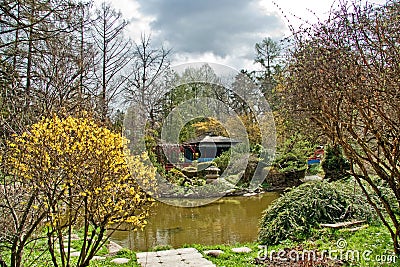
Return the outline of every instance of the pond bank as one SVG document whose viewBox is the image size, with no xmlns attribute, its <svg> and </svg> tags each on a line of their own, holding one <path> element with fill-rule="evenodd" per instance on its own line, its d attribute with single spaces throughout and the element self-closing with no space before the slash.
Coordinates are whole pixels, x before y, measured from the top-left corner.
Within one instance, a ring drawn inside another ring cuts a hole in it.
<svg viewBox="0 0 400 267">
<path fill-rule="evenodd" d="M 112 240 L 124 247 L 138 251 L 146 251 L 154 247 L 161 246 L 165 246 L 180 247 L 186 244 L 200 243 L 206 245 L 212 245 L 226 243 L 240 243 L 252 241 L 256 239 L 258 232 L 258 225 L 263 211 L 270 205 L 272 201 L 279 197 L 279 193 L 274 192 L 270 192 L 247 197 L 241 196 L 220 198 L 204 206 L 184 208 L 184 207 L 174 206 L 159 202 L 152 208 L 148 224 L 143 231 L 130 232 L 120 231 L 113 234 Z M 177 199 L 178 204 L 183 204 L 180 202 L 190 200 Z"/>
<path fill-rule="evenodd" d="M 350 257 L 340 263 L 344 266 L 400 266 L 400 261 L 399 256 L 394 255 L 390 235 L 387 230 L 383 225 L 369 225 L 365 228 L 361 228 L 355 232 L 351 231 L 325 228 L 315 229 L 312 237 L 305 241 L 299 242 L 287 240 L 278 245 L 272 246 L 262 246 L 253 240 L 250 242 L 241 242 L 221 243 L 213 245 L 206 245 L 195 242 L 179 246 L 157 247 L 148 249 L 148 251 L 162 251 L 181 248 L 194 248 L 201 253 L 203 257 L 217 266 L 232 266 L 239 267 L 262 266 L 298 266 L 292 262 L 282 262 L 276 257 L 273 263 L 266 258 L 273 251 L 278 252 L 282 251 L 296 253 L 292 255 L 301 255 L 301 252 L 315 250 L 320 254 L 331 252 L 332 256 L 337 258 Z M 111 253 L 106 248 L 102 248 L 97 259 L 90 262 L 90 267 L 116 266 L 127 267 L 140 267 L 136 257 L 141 254 L 137 250 L 132 250 L 125 248 L 120 248 L 117 252 Z M 43 253 L 35 262 L 36 266 L 53 267 L 48 253 Z M 78 252 L 82 246 L 82 239 L 73 240 L 72 247 Z M 240 253 L 234 252 L 234 249 L 240 247 L 248 247 L 251 251 Z M 218 250 L 223 252 L 218 255 L 214 253 L 207 253 L 211 250 Z M 129 259 L 126 263 L 118 264 L 119 259 Z M 323 263 L 318 266 L 334 266 Z M 341 262 L 335 261 L 334 263 L 338 264 Z M 255 265 L 258 261 L 261 265 Z M 45 249 L 45 243 L 42 248 Z"/>
<path fill-rule="evenodd" d="M 399 257 L 393 254 L 389 234 L 385 227 L 381 225 L 376 225 L 361 229 L 355 232 L 333 229 L 316 229 L 314 236 L 304 242 L 285 241 L 278 245 L 266 247 L 262 246 L 256 242 L 228 244 L 208 245 L 195 244 L 181 246 L 184 248 L 193 248 L 200 252 L 203 257 L 217 266 L 231 266 L 240 267 L 263 266 L 279 267 L 306 266 L 316 266 L 312 264 L 318 262 L 318 266 L 324 267 L 341 266 L 400 266 L 400 261 Z M 302 253 L 307 253 L 307 251 L 315 251 L 317 256 L 316 261 L 306 263 L 300 259 Z M 137 252 L 132 255 L 132 261 L 129 266 L 140 266 L 136 260 L 136 257 L 141 254 Z M 158 251 L 159 255 L 171 253 L 165 248 L 160 250 L 156 248 L 150 251 Z M 278 251 L 292 259 L 278 258 L 277 256 Z M 127 252 L 123 251 L 120 255 L 125 257 Z M 241 252 L 235 252 L 237 248 L 241 248 Z M 321 255 L 328 255 L 322 260 Z M 275 255 L 271 259 L 269 255 Z M 250 250 L 243 250 L 247 248 Z"/>
</svg>

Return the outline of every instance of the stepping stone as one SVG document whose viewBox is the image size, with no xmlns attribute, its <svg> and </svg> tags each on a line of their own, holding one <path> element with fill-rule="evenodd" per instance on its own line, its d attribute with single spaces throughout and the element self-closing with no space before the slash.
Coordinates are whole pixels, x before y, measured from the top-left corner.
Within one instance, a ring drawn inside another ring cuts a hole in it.
<svg viewBox="0 0 400 267">
<path fill-rule="evenodd" d="M 183 260 L 187 261 L 193 259 L 194 259 L 194 260 L 203 258 L 203 255 L 199 253 L 189 253 L 185 254 L 181 254 L 180 256 L 182 259 Z"/>
<path fill-rule="evenodd" d="M 157 265 L 162 263 L 160 258 L 154 257 L 150 257 L 152 258 L 143 258 L 137 259 L 137 262 L 142 266 L 150 266 Z"/>
<path fill-rule="evenodd" d="M 79 257 L 80 256 L 80 252 L 78 250 L 77 252 L 73 252 L 69 255 L 72 257 Z"/>
<path fill-rule="evenodd" d="M 215 267 L 216 265 L 204 258 L 200 252 L 194 248 L 183 248 L 181 249 L 175 249 L 162 251 L 152 252 L 141 252 L 136 254 L 137 262 L 143 267 L 211 267 L 211 266 Z"/>
<path fill-rule="evenodd" d="M 110 255 L 115 255 L 120 251 L 124 248 L 123 247 L 114 242 L 110 241 L 109 245 L 107 246 L 109 254 Z"/>
<path fill-rule="evenodd" d="M 232 248 L 232 252 L 237 253 L 248 253 L 252 252 L 252 249 L 251 249 L 247 247 L 239 247 L 237 248 Z"/>
<path fill-rule="evenodd" d="M 157 254 L 157 252 L 138 252 L 140 253 L 136 253 L 136 258 L 139 259 L 143 259 L 155 257 L 159 256 Z"/>
<path fill-rule="evenodd" d="M 167 256 L 164 256 L 160 258 L 160 262 L 165 263 L 171 264 L 172 263 L 178 263 L 182 262 L 182 257 L 181 259 L 180 255 L 171 255 Z"/>
<path fill-rule="evenodd" d="M 225 253 L 221 250 L 207 250 L 202 252 L 205 253 L 203 254 L 210 256 L 217 257 L 222 254 Z"/>
<path fill-rule="evenodd" d="M 76 249 L 72 248 L 70 248 L 70 252 L 76 252 Z M 64 252 L 67 253 L 68 251 L 68 247 L 64 247 Z"/>
<path fill-rule="evenodd" d="M 200 267 L 209 266 L 217 266 L 210 261 L 204 258 L 199 258 L 201 259 L 195 259 L 182 261 L 186 264 L 190 266 L 196 266 Z"/>
<path fill-rule="evenodd" d="M 180 249 L 176 249 L 177 254 L 180 255 L 193 253 L 197 253 L 197 250 L 194 248 L 178 248 Z"/>
<path fill-rule="evenodd" d="M 113 263 L 118 264 L 124 264 L 129 262 L 130 260 L 131 259 L 123 258 L 116 258 L 110 261 Z"/>
<path fill-rule="evenodd" d="M 76 241 L 80 240 L 79 236 L 76 234 L 71 234 L 71 241 Z M 67 235 L 63 236 L 64 244 L 65 247 L 68 243 L 69 237 L 70 236 Z"/>
<path fill-rule="evenodd" d="M 162 250 L 164 251 L 159 251 L 155 252 L 157 253 L 157 256 L 162 257 L 166 256 L 177 255 L 177 254 L 176 250 Z"/>
<path fill-rule="evenodd" d="M 106 257 L 100 256 L 95 256 L 91 259 L 94 260 L 106 260 Z"/>
</svg>

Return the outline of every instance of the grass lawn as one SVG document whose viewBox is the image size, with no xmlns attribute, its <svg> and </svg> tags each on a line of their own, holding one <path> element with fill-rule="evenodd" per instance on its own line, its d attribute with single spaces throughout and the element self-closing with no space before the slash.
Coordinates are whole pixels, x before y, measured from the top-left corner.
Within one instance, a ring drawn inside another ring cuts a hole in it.
<svg viewBox="0 0 400 267">
<path fill-rule="evenodd" d="M 368 228 L 362 229 L 355 232 L 351 232 L 346 230 L 336 230 L 328 229 L 316 230 L 312 238 L 304 242 L 294 242 L 288 241 L 276 246 L 273 246 L 260 249 L 256 243 L 231 245 L 220 245 L 212 246 L 192 245 L 200 251 L 215 249 L 219 249 L 225 252 L 217 258 L 210 256 L 204 256 L 218 266 L 234 266 L 236 267 L 255 266 L 254 259 L 258 256 L 269 255 L 272 250 L 277 251 L 281 251 L 285 249 L 295 249 L 300 256 L 303 251 L 317 251 L 317 254 L 331 255 L 334 258 L 342 260 L 345 266 L 400 266 L 400 258 L 394 255 L 390 235 L 384 226 L 369 226 Z M 250 253 L 246 254 L 237 254 L 232 252 L 232 247 L 246 246 L 254 250 Z"/>
<path fill-rule="evenodd" d="M 338 230 L 326 229 L 315 231 L 313 238 L 306 241 L 298 243 L 289 241 L 282 244 L 261 249 L 257 243 L 250 243 L 230 245 L 218 245 L 208 246 L 196 244 L 185 246 L 197 248 L 200 252 L 217 249 L 225 252 L 218 257 L 208 256 L 204 256 L 218 266 L 233 267 L 241 267 L 256 266 L 255 262 L 255 258 L 269 253 L 273 250 L 278 251 L 288 248 L 301 248 L 305 250 L 315 250 L 321 253 L 325 251 L 327 253 L 331 252 L 332 256 L 344 260 L 344 266 L 400 266 L 400 259 L 394 256 L 390 236 L 384 226 L 369 226 L 368 228 L 353 232 Z M 128 250 L 123 250 L 114 257 L 125 257 L 133 260 L 127 264 L 121 265 L 117 265 L 110 263 L 111 258 L 104 261 L 92 261 L 90 266 L 137 266 L 135 259 L 135 253 Z M 232 252 L 232 248 L 243 246 L 249 247 L 253 251 L 250 253 L 244 253 L 240 254 Z"/>
<path fill-rule="evenodd" d="M 218 266 L 233 267 L 240 267 L 255 266 L 255 258 L 260 256 L 267 255 L 269 256 L 272 250 L 278 252 L 285 249 L 293 251 L 297 250 L 300 256 L 302 251 L 317 251 L 317 255 L 324 253 L 325 256 L 331 253 L 331 257 L 343 260 L 345 266 L 400 266 L 400 258 L 395 256 L 394 257 L 390 235 L 384 226 L 380 225 L 376 226 L 372 226 L 353 232 L 342 230 L 325 229 L 315 230 L 312 237 L 306 241 L 302 242 L 297 242 L 287 241 L 275 246 L 260 248 L 256 242 L 243 244 L 225 245 L 223 244 L 210 246 L 195 244 L 187 245 L 184 247 L 193 247 L 202 252 L 206 250 L 212 250 L 217 249 L 225 252 L 218 257 L 208 256 L 204 256 Z M 108 257 L 104 260 L 91 260 L 90 267 L 110 266 L 133 267 L 139 266 L 136 261 L 136 253 L 127 249 L 124 249 L 114 256 Z M 30 255 L 25 254 L 28 260 L 26 262 L 29 266 L 52 267 L 53 265 L 47 252 L 37 250 Z M 236 253 L 232 252 L 232 248 L 243 246 L 249 247 L 253 251 L 249 253 Z M 116 258 L 129 258 L 130 262 L 118 265 L 110 262 Z M 71 248 L 79 250 L 81 241 L 73 241 Z M 96 255 L 105 255 L 108 251 L 104 248 Z M 156 248 L 153 250 L 168 249 L 168 246 Z M 34 262 L 31 261 L 40 255 L 39 259 Z M 71 258 L 73 263 L 76 258 Z M 318 266 L 316 265 L 303 265 L 306 266 Z"/>
</svg>

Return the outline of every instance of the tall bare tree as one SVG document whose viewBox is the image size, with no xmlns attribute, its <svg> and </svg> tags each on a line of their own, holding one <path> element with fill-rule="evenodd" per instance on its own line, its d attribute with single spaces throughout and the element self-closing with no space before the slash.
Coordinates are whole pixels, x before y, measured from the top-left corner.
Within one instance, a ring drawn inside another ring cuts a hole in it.
<svg viewBox="0 0 400 267">
<path fill-rule="evenodd" d="M 87 53 L 79 55 L 77 44 L 77 37 L 75 33 L 79 25 L 77 18 L 79 14 L 77 5 L 73 2 L 55 0 L 49 1 L 3 1 L 0 9 L 2 21 L 0 33 L 0 58 L 9 69 L 7 74 L 10 79 L 9 87 L 2 88 L 5 102 L 9 108 L 8 117 L 1 117 L 1 126 L 5 134 L 21 132 L 26 124 L 30 124 L 42 116 L 47 116 L 52 113 L 58 113 L 74 109 L 77 105 L 78 78 L 84 71 L 83 67 L 79 68 L 77 63 L 82 58 L 90 58 Z"/>
<path fill-rule="evenodd" d="M 170 65 L 168 57 L 171 51 L 162 47 L 158 48 L 154 48 L 151 43 L 151 37 L 143 34 L 142 35 L 139 43 L 135 43 L 133 51 L 134 55 L 134 60 L 132 66 L 132 74 L 127 85 L 125 92 L 127 100 L 140 105 L 144 110 L 146 118 L 150 118 L 154 122 L 154 107 L 159 98 L 165 93 L 165 82 L 164 78 L 168 78 L 168 72 Z"/>
<path fill-rule="evenodd" d="M 389 1 L 383 6 L 362 5 L 355 1 L 347 4 L 342 4 L 340 8 L 332 13 L 327 21 L 319 23 L 312 28 L 296 35 L 296 41 L 287 75 L 287 87 L 289 88 L 293 114 L 298 114 L 306 121 L 312 120 L 317 129 L 321 127 L 334 144 L 340 145 L 351 164 L 351 172 L 366 195 L 369 203 L 373 206 L 392 237 L 395 252 L 400 255 L 400 223 L 399 219 L 400 199 L 400 78 L 400 48 L 399 17 L 400 3 L 396 1 Z"/>
<path fill-rule="evenodd" d="M 93 24 L 93 37 L 96 48 L 98 52 L 96 58 L 94 66 L 95 67 L 96 85 L 95 89 L 98 95 L 98 111 L 102 120 L 105 121 L 110 110 L 110 104 L 122 90 L 130 75 L 125 72 L 128 65 L 133 59 L 131 51 L 132 47 L 132 42 L 124 37 L 124 30 L 129 23 L 122 18 L 122 14 L 111 7 L 110 5 L 103 2 L 101 6 L 96 12 L 96 18 Z"/>
<path fill-rule="evenodd" d="M 0 6 L 0 56 L 1 76 L 0 101 L 1 105 L 0 120 L 1 134 L 0 139 L 1 143 L 8 139 L 12 139 L 11 134 L 24 132 L 29 125 L 39 120 L 43 116 L 47 117 L 56 114 L 72 113 L 79 104 L 79 78 L 87 67 L 87 61 L 81 65 L 77 64 L 81 58 L 89 58 L 86 53 L 80 54 L 78 48 L 77 30 L 79 25 L 79 10 L 75 2 L 52 0 L 48 1 L 34 0 L 24 1 L 14 0 L 12 1 L 2 1 Z M 17 176 L 11 174 L 2 160 L 0 172 L 0 224 L 2 228 L 0 232 L 0 255 L 7 248 L 9 252 L 11 266 L 21 266 L 27 244 L 31 244 L 33 248 L 37 239 L 42 238 L 43 232 L 37 231 L 46 215 L 40 202 L 37 197 L 37 193 L 28 182 L 22 183 Z M 6 154 L 3 145 L 0 151 L 1 156 Z"/>
</svg>

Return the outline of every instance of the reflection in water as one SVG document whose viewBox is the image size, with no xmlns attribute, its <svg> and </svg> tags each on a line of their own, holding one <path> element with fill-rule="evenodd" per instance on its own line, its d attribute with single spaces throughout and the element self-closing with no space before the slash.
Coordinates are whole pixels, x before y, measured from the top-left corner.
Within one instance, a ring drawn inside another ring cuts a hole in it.
<svg viewBox="0 0 400 267">
<path fill-rule="evenodd" d="M 207 245 L 220 244 L 234 244 L 240 242 L 248 242 L 253 241 L 257 238 L 258 224 L 263 210 L 267 208 L 270 203 L 280 195 L 277 193 L 267 193 L 256 196 L 250 197 L 226 197 L 205 206 L 192 208 L 175 207 L 159 202 L 152 209 L 152 215 L 150 216 L 148 224 L 143 231 L 117 232 L 112 236 L 112 240 L 125 247 L 138 251 L 144 251 L 156 246 L 170 245 L 174 247 L 179 247 L 185 244 L 193 244 L 195 243 Z"/>
</svg>

